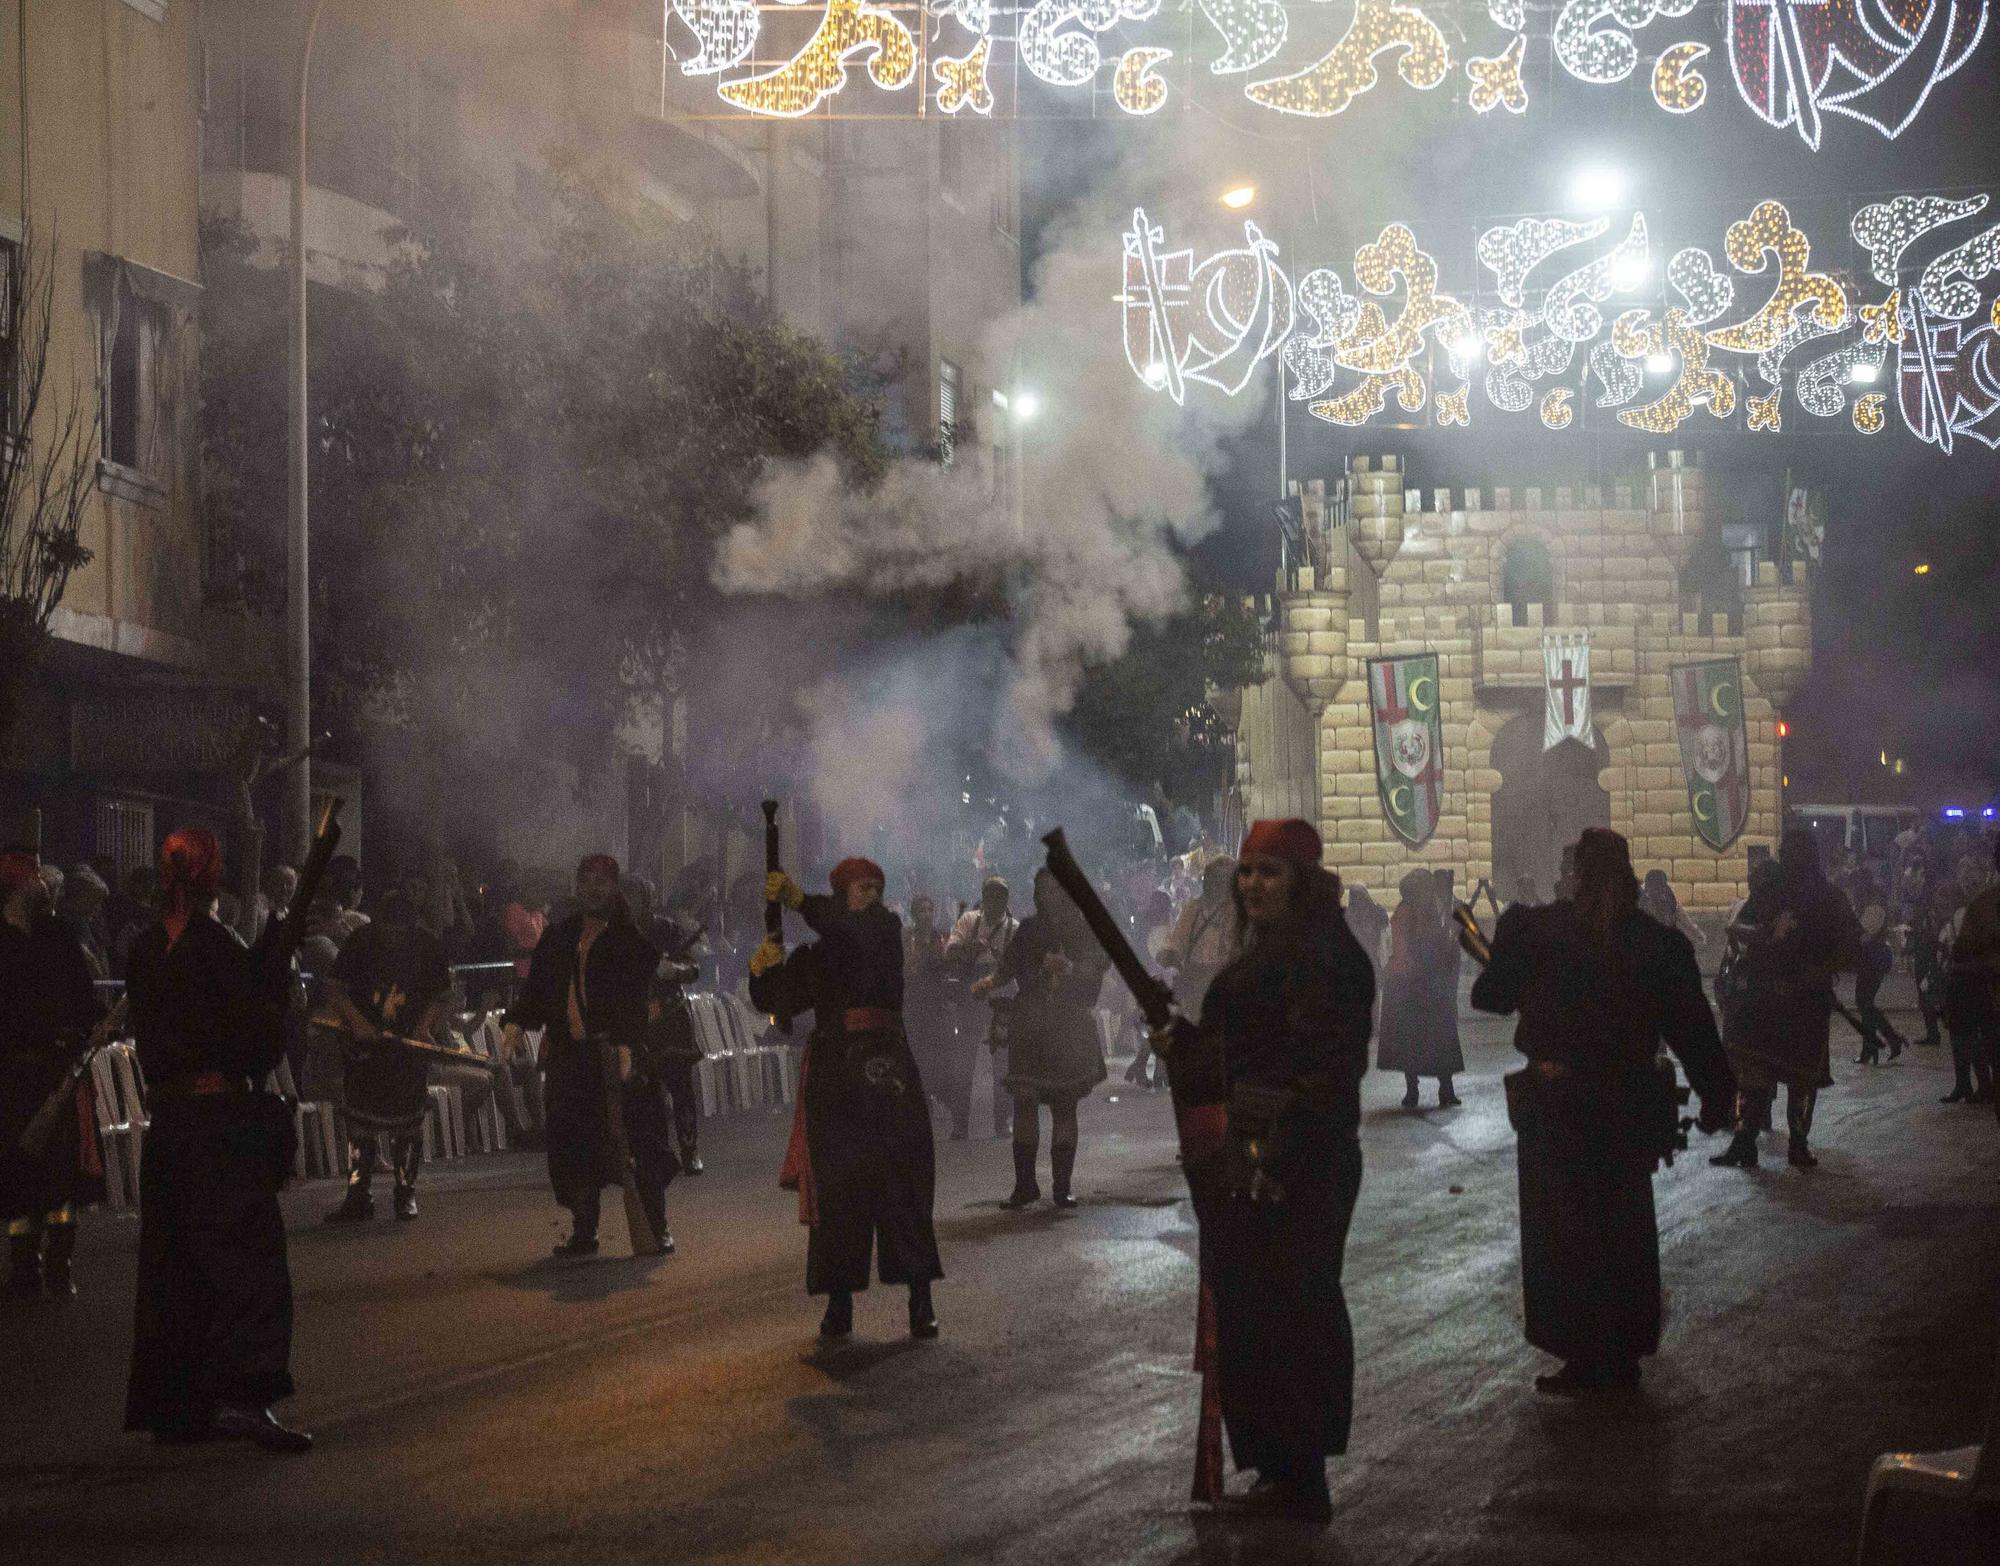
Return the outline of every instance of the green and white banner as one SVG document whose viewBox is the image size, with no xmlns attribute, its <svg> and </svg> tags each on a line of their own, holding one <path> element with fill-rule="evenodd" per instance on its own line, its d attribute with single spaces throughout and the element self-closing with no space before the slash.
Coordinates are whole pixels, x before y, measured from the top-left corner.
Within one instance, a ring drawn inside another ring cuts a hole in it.
<svg viewBox="0 0 2000 1566">
<path fill-rule="evenodd" d="M 1435 831 L 1442 805 L 1442 739 L 1437 657 L 1435 653 L 1367 660 L 1379 796 L 1386 820 L 1405 842 L 1416 848 L 1428 841 Z"/>
</svg>

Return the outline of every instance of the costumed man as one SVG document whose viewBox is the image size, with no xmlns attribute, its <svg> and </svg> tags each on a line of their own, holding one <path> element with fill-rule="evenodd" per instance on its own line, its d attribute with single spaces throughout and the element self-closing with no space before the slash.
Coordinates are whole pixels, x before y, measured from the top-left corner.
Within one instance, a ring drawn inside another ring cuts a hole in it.
<svg viewBox="0 0 2000 1566">
<path fill-rule="evenodd" d="M 1855 1010 L 1861 1024 L 1862 1038 L 1857 1064 L 1876 1064 L 1886 1046 L 1891 1063 L 1901 1054 L 1906 1043 L 1879 1005 L 1879 991 L 1894 968 L 1894 956 L 1887 938 L 1887 910 L 1878 902 L 1864 909 L 1860 918 L 1861 941 L 1854 985 Z"/>
<path fill-rule="evenodd" d="M 882 1283 L 909 1288 L 908 1322 L 913 1338 L 935 1338 L 939 1331 L 930 1286 L 942 1273 L 933 1223 L 935 1158 L 927 1096 L 903 1027 L 903 945 L 900 919 L 881 902 L 887 879 L 879 866 L 864 858 L 848 858 L 831 871 L 832 896 L 808 895 L 782 870 L 767 875 L 767 899 L 797 911 L 819 939 L 786 955 L 777 937 L 769 935 L 751 956 L 751 1001 L 760 1009 L 788 1017 L 810 1010 L 814 1017 L 781 1185 L 798 1192 L 800 1221 L 809 1226 L 806 1292 L 828 1297 L 821 1338 L 843 1339 L 853 1330 L 853 1295 L 869 1285 L 871 1251 Z"/>
<path fill-rule="evenodd" d="M 224 862 L 214 833 L 190 828 L 171 834 L 161 849 L 159 918 L 133 945 L 128 976 L 128 1017 L 148 1091 L 150 1119 L 141 1169 L 137 1296 L 125 1425 L 164 1442 L 243 1438 L 273 1452 L 304 1452 L 312 1437 L 278 1423 L 269 1406 L 295 1390 L 289 1367 L 294 1302 L 278 1191 L 291 1172 L 297 1148 L 292 1112 L 283 1099 L 258 1087 L 281 1060 L 293 975 L 262 971 L 256 956 L 215 915 Z"/>
<path fill-rule="evenodd" d="M 1339 877 L 1322 868 L 1322 839 L 1307 822 L 1259 820 L 1245 837 L 1233 884 L 1240 935 L 1237 952 L 1208 985 L 1198 1024 L 1179 1019 L 1158 1044 L 1169 1068 L 1185 1166 L 1199 1224 L 1201 1278 L 1214 1303 L 1214 1342 L 1204 1343 L 1236 1465 L 1258 1473 L 1256 1486 L 1234 1503 L 1324 1527 L 1332 1516 L 1325 1460 L 1347 1450 L 1353 1402 L 1354 1341 L 1342 1283 L 1345 1244 L 1362 1179 L 1359 1088 L 1367 1069 L 1375 984 L 1373 969 L 1342 915 Z"/>
<path fill-rule="evenodd" d="M 54 1090 L 67 1078 L 74 1054 L 99 1016 L 88 959 L 80 942 L 51 916 L 46 887 L 30 853 L 0 853 L 0 1217 L 8 1226 L 11 1292 L 23 1298 L 72 1296 L 71 1263 L 76 1237 L 75 1210 L 105 1198 L 104 1168 L 88 1078 L 77 1085 L 74 1104 L 65 1110 L 46 1146 L 32 1157 L 19 1147 L 20 1136 Z"/>
<path fill-rule="evenodd" d="M 357 930 L 341 951 L 326 984 L 327 1000 L 339 1016 L 346 1035 L 342 1112 L 350 1137 L 350 1171 L 344 1201 L 325 1218 L 329 1224 L 363 1221 L 373 1217 L 372 1181 L 377 1155 L 385 1143 L 394 1177 L 393 1210 L 398 1221 L 417 1217 L 415 1186 L 423 1155 L 431 1065 L 424 1056 L 395 1042 L 401 1036 L 428 1043 L 450 997 L 451 976 L 440 937 L 419 923 L 417 906 L 405 889 L 386 893 L 372 922 Z"/>
<path fill-rule="evenodd" d="M 1520 1013 L 1514 1044 L 1530 1064 L 1507 1079 L 1509 1113 L 1517 1134 L 1526 1332 L 1530 1344 L 1565 1361 L 1560 1372 L 1536 1378 L 1537 1390 L 1559 1396 L 1636 1386 L 1641 1358 L 1657 1352 L 1661 1322 L 1659 1251 L 1651 1176 L 1658 1155 L 1656 1054 L 1662 1041 L 1675 1054 L 1700 1098 L 1702 1129 L 1717 1132 L 1730 1124 L 1735 1085 L 1688 937 L 1640 911 L 1638 885 L 1622 835 L 1588 828 L 1578 844 L 1573 898 L 1541 907 L 1511 906 L 1498 920 L 1489 963 L 1473 985 L 1471 1004 L 1492 1014 Z"/>
<path fill-rule="evenodd" d="M 1440 896 L 1438 879 L 1426 870 L 1411 870 L 1399 882 L 1399 903 L 1389 922 L 1390 952 L 1384 973 L 1380 1029 L 1377 1047 L 1379 1069 L 1402 1073 L 1406 1086 L 1402 1108 L 1419 1108 L 1419 1079 L 1427 1075 L 1438 1079 L 1438 1108 L 1458 1106 L 1452 1078 L 1465 1069 L 1458 1027 L 1458 949 L 1444 922 L 1450 903 Z"/>
<path fill-rule="evenodd" d="M 681 1172 L 691 1177 L 702 1175 L 706 1168 L 699 1154 L 700 1100 L 695 1073 L 702 1054 L 684 987 L 699 979 L 699 967 L 690 957 L 702 934 L 698 926 L 684 927 L 674 919 L 656 912 L 657 902 L 652 883 L 643 877 L 627 876 L 624 888 L 637 931 L 662 954 L 648 990 L 648 1037 L 650 1053 L 657 1066 L 663 1091 L 670 1101 Z"/>
<path fill-rule="evenodd" d="M 994 974 L 971 987 L 976 998 L 1013 984 L 1016 988 L 1009 1023 L 1009 1063 L 1006 1083 L 1014 1099 L 1014 1186 L 1002 1206 L 1016 1211 L 1041 1198 L 1036 1176 L 1040 1105 L 1050 1108 L 1052 1199 L 1057 1208 L 1075 1208 L 1072 1183 L 1080 1138 L 1077 1106 L 1108 1074 L 1093 1009 L 1110 964 L 1076 907 L 1046 867 L 1034 876 L 1035 911 L 1022 925 Z"/>
<path fill-rule="evenodd" d="M 1821 873 L 1817 841 L 1809 828 L 1788 829 L 1781 839 L 1777 873 L 1749 897 L 1727 933 L 1742 951 L 1731 978 L 1738 996 L 1727 1010 L 1726 1046 L 1738 1086 L 1734 1136 L 1728 1149 L 1710 1160 L 1716 1166 L 1754 1168 L 1758 1162 L 1757 1134 L 1768 1121 L 1778 1085 L 1785 1085 L 1789 1163 L 1802 1170 L 1818 1164 L 1808 1145 L 1818 1090 L 1832 1084 L 1829 1055 L 1834 975 L 1856 966 L 1861 931 L 1848 900 Z"/>
<path fill-rule="evenodd" d="M 972 1094 L 982 1030 L 991 1063 L 993 1133 L 996 1138 L 1007 1139 L 1012 1133 L 1012 1099 L 1005 1086 L 1006 1016 L 992 1009 L 983 1030 L 967 1005 L 954 1007 L 953 1051 L 944 1082 L 939 1087 L 953 1120 L 953 1139 L 969 1134 Z M 955 923 L 945 947 L 946 972 L 954 982 L 968 987 L 996 971 L 1020 924 L 1009 911 L 1010 891 L 1007 881 L 996 875 L 987 878 L 981 888 L 979 907 L 964 912 Z"/>
<path fill-rule="evenodd" d="M 656 1065 L 648 1053 L 648 988 L 660 954 L 634 927 L 621 889 L 619 865 L 610 855 L 592 854 L 580 861 L 575 880 L 576 911 L 548 926 L 534 949 L 526 981 L 504 1020 L 502 1056 L 521 1052 L 525 1029 L 544 1029 L 540 1064 L 546 1080 L 548 1170 L 555 1199 L 572 1214 L 573 1234 L 554 1248 L 558 1257 L 581 1258 L 597 1255 L 602 1188 L 621 1183 L 607 1129 L 603 1047 L 610 1045 L 615 1056 L 622 1120 L 639 1198 L 666 1254 L 675 1248 L 666 1223 L 665 1192 L 677 1167 Z"/>
<path fill-rule="evenodd" d="M 1950 1026 L 1955 1057 L 1963 1050 L 1981 1067 L 1980 1081 L 1985 1101 L 1991 1101 L 2000 1117 L 2000 1093 L 1993 1084 L 2000 1073 L 2000 883 L 1994 883 L 1977 893 L 1953 918 L 1946 981 L 1947 1022 Z M 1993 863 L 2000 872 L 2000 840 L 1995 841 Z"/>
</svg>

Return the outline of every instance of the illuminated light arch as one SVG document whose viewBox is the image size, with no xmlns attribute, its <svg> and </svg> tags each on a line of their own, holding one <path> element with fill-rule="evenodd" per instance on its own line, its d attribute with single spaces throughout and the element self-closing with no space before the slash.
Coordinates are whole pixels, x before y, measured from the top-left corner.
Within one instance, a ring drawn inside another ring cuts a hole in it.
<svg viewBox="0 0 2000 1566">
<path fill-rule="evenodd" d="M 1651 84 L 1652 97 L 1658 106 L 1669 113 L 1680 114 L 1692 113 L 1707 100 L 1707 80 L 1694 66 L 1711 52 L 1709 44 L 1687 41 L 1669 46 L 1656 61 Z"/>
<path fill-rule="evenodd" d="M 689 76 L 714 75 L 734 68 L 752 53 L 760 32 L 759 12 L 752 0 L 672 0 L 672 10 L 694 35 L 699 46 L 696 56 L 679 62 L 682 73 Z"/>
<path fill-rule="evenodd" d="M 980 115 L 990 115 L 995 101 L 987 78 L 992 39 L 982 36 L 974 48 L 967 56 L 959 58 L 944 57 L 932 62 L 932 74 L 938 84 L 935 100 L 939 109 L 947 115 L 954 115 L 965 109 Z"/>
<path fill-rule="evenodd" d="M 1158 66 L 1173 56 L 1172 49 L 1140 46 L 1126 50 L 1114 74 L 1113 89 L 1114 100 L 1122 111 L 1134 117 L 1155 114 L 1168 100 L 1168 85 L 1158 72 Z"/>
<path fill-rule="evenodd" d="M 1780 433 L 1782 429 L 1782 388 L 1776 388 L 1766 395 L 1747 398 L 1747 425 L 1750 432 L 1767 431 L 1771 433 Z"/>
<path fill-rule="evenodd" d="M 1637 67 L 1638 49 L 1626 28 L 1639 29 L 1659 17 L 1680 18 L 1692 10 L 1696 0 L 1565 0 L 1552 29 L 1552 46 L 1558 62 L 1576 80 L 1599 85 L 1622 81 Z M 1606 19 L 1617 25 L 1598 27 Z"/>
<path fill-rule="evenodd" d="M 1847 293 L 1834 278 L 1810 271 L 1810 241 L 1793 224 L 1788 210 L 1774 199 L 1761 202 L 1747 218 L 1732 224 L 1725 235 L 1725 254 L 1733 266 L 1748 275 L 1765 271 L 1767 254 L 1778 262 L 1778 280 L 1770 297 L 1754 314 L 1733 326 L 1709 331 L 1707 340 L 1714 346 L 1736 352 L 1761 354 L 1770 349 L 1790 326 L 1799 306 L 1810 301 L 1821 325 L 1834 330 L 1845 324 L 1848 313 Z"/>
<path fill-rule="evenodd" d="M 1195 265 L 1191 249 L 1166 251 L 1164 231 L 1138 208 L 1122 241 L 1124 286 L 1120 296 L 1127 362 L 1144 381 L 1166 390 L 1177 404 L 1184 402 L 1188 382 L 1206 384 L 1232 397 L 1244 389 L 1259 364 L 1279 351 L 1294 328 L 1293 287 L 1278 260 L 1278 248 L 1252 221 L 1244 224 L 1245 246 L 1217 253 Z"/>
<path fill-rule="evenodd" d="M 1551 389 L 1543 398 L 1540 405 L 1540 420 L 1546 428 L 1558 431 L 1569 427 L 1575 414 L 1571 404 L 1573 393 L 1572 388 L 1565 386 Z"/>
<path fill-rule="evenodd" d="M 1881 393 L 1869 393 L 1858 399 L 1853 406 L 1851 417 L 1853 428 L 1863 435 L 1879 434 L 1886 425 L 1886 396 Z"/>
<path fill-rule="evenodd" d="M 1517 34 L 1500 56 L 1490 58 L 1474 57 L 1467 60 L 1466 71 L 1473 84 L 1467 101 L 1475 113 L 1486 114 L 1496 107 L 1504 107 L 1510 114 L 1524 114 L 1530 101 L 1520 73 L 1526 40 L 1525 34 Z"/>
<path fill-rule="evenodd" d="M 1263 65 L 1279 53 L 1288 37 L 1289 15 L 1281 0 L 1198 0 L 1202 12 L 1224 44 L 1224 53 L 1209 64 L 1210 73 L 1219 76 L 1246 72 Z"/>
</svg>

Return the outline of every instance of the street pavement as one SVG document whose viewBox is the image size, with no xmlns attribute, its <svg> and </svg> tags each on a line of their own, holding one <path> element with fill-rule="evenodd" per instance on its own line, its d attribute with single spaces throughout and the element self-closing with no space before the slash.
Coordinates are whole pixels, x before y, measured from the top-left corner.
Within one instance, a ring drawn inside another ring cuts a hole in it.
<svg viewBox="0 0 2000 1566">
<path fill-rule="evenodd" d="M 295 1398 L 282 1411 L 319 1437 L 312 1456 L 284 1460 L 237 1447 L 158 1448 L 119 1431 L 136 1233 L 133 1219 L 91 1214 L 79 1252 L 80 1300 L 0 1312 L 0 1562 L 620 1563 L 1200 1563 L 1824 1563 L 1850 1559 L 1868 1465 L 1881 1450 L 1942 1448 L 1976 1440 L 1993 1380 L 2000 1276 L 2000 1132 L 1990 1111 L 1944 1106 L 1949 1052 L 1918 1048 L 1880 1069 L 1838 1064 L 1816 1128 L 1817 1171 L 1791 1171 L 1773 1137 L 1757 1174 L 1710 1169 L 1702 1143 L 1657 1180 L 1669 1327 L 1640 1394 L 1591 1404 L 1548 1400 L 1531 1390 L 1546 1362 L 1521 1341 L 1514 1161 L 1499 1077 L 1518 1063 L 1501 1024 L 1468 1019 L 1463 1109 L 1404 1113 L 1400 1078 L 1371 1074 L 1364 1096 L 1365 1181 L 1346 1260 L 1360 1365 L 1351 1451 L 1332 1465 L 1335 1523 L 1324 1539 L 1192 1512 L 1194 1241 L 1166 1099 L 1110 1082 L 1085 1109 L 1079 1211 L 1006 1213 L 1007 1147 L 981 1136 L 939 1146 L 940 1341 L 911 1343 L 900 1289 L 863 1295 L 851 1344 L 820 1349 L 793 1197 L 774 1186 L 788 1117 L 770 1112 L 711 1124 L 704 1142 L 711 1173 L 669 1192 L 678 1254 L 656 1262 L 623 1258 L 621 1209 L 607 1199 L 605 1258 L 561 1264 L 547 1254 L 562 1232 L 534 1153 L 473 1159 L 427 1172 L 418 1222 L 322 1229 L 333 1186 L 302 1184 L 286 1195 L 298 1300 Z"/>
</svg>

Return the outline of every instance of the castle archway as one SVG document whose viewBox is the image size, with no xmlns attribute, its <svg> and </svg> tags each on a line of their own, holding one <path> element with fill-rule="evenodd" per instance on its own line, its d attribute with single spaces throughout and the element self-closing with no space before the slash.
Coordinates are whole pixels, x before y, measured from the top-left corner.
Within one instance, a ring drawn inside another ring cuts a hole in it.
<svg viewBox="0 0 2000 1566">
<path fill-rule="evenodd" d="M 1524 896 L 1543 902 L 1553 896 L 1563 850 L 1587 827 L 1610 827 L 1610 799 L 1598 776 L 1610 762 L 1610 751 L 1600 728 L 1592 728 L 1592 747 L 1571 739 L 1546 752 L 1543 748 L 1544 717 L 1539 709 L 1510 718 L 1501 728 L 1492 746 L 1491 763 L 1502 779 L 1491 796 L 1493 885 L 1496 895 L 1506 902 Z"/>
</svg>

